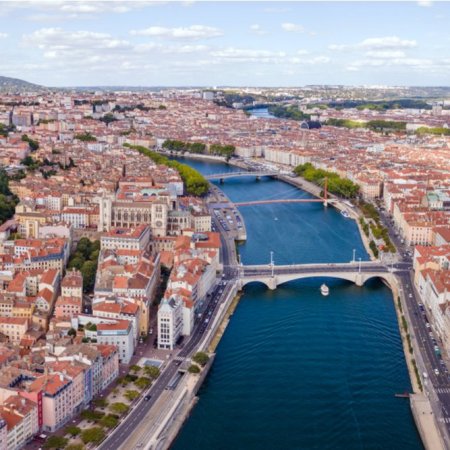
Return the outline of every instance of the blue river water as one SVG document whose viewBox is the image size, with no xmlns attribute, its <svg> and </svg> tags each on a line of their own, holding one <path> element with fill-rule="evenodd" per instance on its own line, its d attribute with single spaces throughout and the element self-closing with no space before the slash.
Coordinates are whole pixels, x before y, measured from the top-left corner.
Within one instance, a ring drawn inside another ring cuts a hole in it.
<svg viewBox="0 0 450 450">
<path fill-rule="evenodd" d="M 399 334 L 395 311 L 390 290 L 378 280 L 372 280 L 361 288 L 344 281 L 317 278 L 287 283 L 272 291 L 257 283 L 246 286 L 242 298 L 218 347 L 215 362 L 199 394 L 200 399 L 173 445 L 174 449 L 218 450 L 307 449 L 423 449 L 414 424 L 408 402 L 394 397 L 395 393 L 411 389 Z M 243 263 L 267 263 L 273 250 L 275 263 L 326 262 L 350 261 L 355 248 L 357 258 L 368 259 L 355 223 L 343 217 L 335 209 L 312 204 L 273 204 L 240 208 L 247 226 L 248 240 L 239 249 Z M 221 187 L 233 201 L 273 198 L 298 198 L 310 195 L 279 181 L 267 179 L 259 181 L 247 177 L 227 181 Z M 237 169 L 227 165 L 185 159 L 187 163 L 205 174 Z M 324 281 L 331 288 L 329 297 L 321 296 L 319 288 Z"/>
</svg>

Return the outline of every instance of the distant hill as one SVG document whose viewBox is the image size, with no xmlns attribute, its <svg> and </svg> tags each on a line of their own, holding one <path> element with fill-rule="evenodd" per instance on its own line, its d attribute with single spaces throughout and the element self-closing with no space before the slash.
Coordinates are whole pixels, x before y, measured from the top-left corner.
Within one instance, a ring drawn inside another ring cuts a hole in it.
<svg viewBox="0 0 450 450">
<path fill-rule="evenodd" d="M 0 77 L 0 92 L 22 92 L 39 91 L 43 91 L 48 90 L 46 87 L 35 84 L 19 79 L 1 76 Z"/>
</svg>

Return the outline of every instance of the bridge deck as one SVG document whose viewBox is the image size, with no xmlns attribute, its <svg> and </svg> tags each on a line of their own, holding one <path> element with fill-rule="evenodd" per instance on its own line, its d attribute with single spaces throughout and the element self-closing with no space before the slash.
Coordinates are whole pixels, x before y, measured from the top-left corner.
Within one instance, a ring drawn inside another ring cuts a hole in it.
<svg viewBox="0 0 450 450">
<path fill-rule="evenodd" d="M 254 201 L 240 202 L 234 203 L 236 207 L 244 206 L 248 206 L 268 204 L 289 203 L 316 203 L 331 202 L 335 201 L 331 199 L 317 198 L 311 198 L 309 199 L 282 199 L 262 200 Z"/>
<path fill-rule="evenodd" d="M 232 172 L 213 174 L 206 175 L 205 177 L 207 180 L 218 179 L 222 179 L 240 177 L 257 176 L 255 177 L 271 176 L 275 176 L 282 175 L 283 173 L 272 171 L 235 171 L 237 172 Z"/>
</svg>

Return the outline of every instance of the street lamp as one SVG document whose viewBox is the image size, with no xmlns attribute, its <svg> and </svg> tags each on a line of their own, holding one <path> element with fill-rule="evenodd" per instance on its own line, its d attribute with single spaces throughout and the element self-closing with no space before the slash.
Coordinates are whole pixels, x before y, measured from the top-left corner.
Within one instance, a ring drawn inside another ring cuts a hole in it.
<svg viewBox="0 0 450 450">
<path fill-rule="evenodd" d="M 273 251 L 270 251 L 270 258 L 271 272 L 271 276 L 274 277 L 274 264 L 273 255 Z"/>
<path fill-rule="evenodd" d="M 359 268 L 358 272 L 361 273 L 361 257 L 357 258 L 359 259 Z"/>
<path fill-rule="evenodd" d="M 352 262 L 355 263 L 355 261 L 356 249 L 353 249 L 353 257 Z"/>
</svg>

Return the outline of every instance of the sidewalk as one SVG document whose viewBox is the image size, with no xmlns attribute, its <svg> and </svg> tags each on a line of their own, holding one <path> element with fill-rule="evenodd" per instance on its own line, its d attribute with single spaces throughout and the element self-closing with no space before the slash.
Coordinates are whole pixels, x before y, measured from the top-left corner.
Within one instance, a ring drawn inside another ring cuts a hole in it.
<svg viewBox="0 0 450 450">
<path fill-rule="evenodd" d="M 430 403 L 427 397 L 422 394 L 412 394 L 410 398 L 411 409 L 414 417 L 415 422 L 425 448 L 428 450 L 444 450 L 445 448 L 440 435 L 437 430 L 438 430 L 434 415 L 432 411 Z"/>
</svg>

